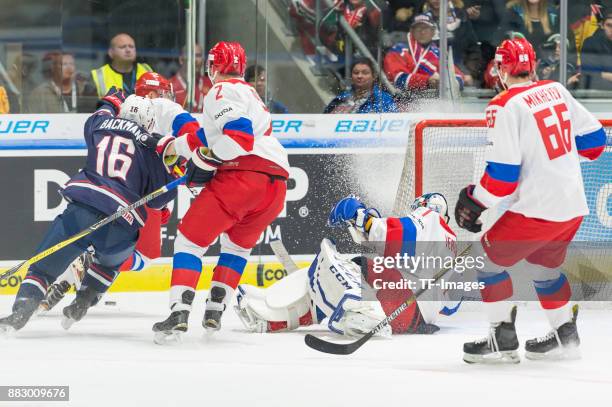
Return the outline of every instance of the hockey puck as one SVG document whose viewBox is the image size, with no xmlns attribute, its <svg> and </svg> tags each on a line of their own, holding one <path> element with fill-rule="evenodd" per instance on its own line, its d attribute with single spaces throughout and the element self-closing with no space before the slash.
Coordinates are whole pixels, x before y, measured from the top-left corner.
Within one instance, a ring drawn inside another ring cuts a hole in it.
<svg viewBox="0 0 612 407">
<path fill-rule="evenodd" d="M 117 305 L 116 301 L 105 301 L 105 305 L 108 306 L 115 306 Z"/>
</svg>

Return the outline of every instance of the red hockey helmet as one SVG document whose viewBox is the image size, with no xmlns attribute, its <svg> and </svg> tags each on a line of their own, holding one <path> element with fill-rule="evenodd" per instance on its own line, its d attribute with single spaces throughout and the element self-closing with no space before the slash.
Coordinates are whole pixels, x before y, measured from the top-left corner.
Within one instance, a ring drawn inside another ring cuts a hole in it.
<svg viewBox="0 0 612 407">
<path fill-rule="evenodd" d="M 213 46 L 213 47 L 209 52 L 207 62 L 207 71 L 212 80 L 213 78 L 211 69 L 214 67 L 215 75 L 218 73 L 225 74 L 234 74 L 243 77 L 246 67 L 246 55 L 242 46 L 237 42 L 224 42 L 222 41 Z"/>
<path fill-rule="evenodd" d="M 524 74 L 532 75 L 534 73 L 536 64 L 536 55 L 532 45 L 523 36 L 517 36 L 503 41 L 501 45 L 497 47 L 495 55 L 495 62 L 498 72 L 502 73 L 506 73 L 513 76 L 518 76 Z"/>
<path fill-rule="evenodd" d="M 145 97 L 152 91 L 158 92 L 159 96 L 173 100 L 174 99 L 173 94 L 172 84 L 164 77 L 162 75 L 155 72 L 146 72 L 140 76 L 135 85 L 135 95 Z"/>
</svg>

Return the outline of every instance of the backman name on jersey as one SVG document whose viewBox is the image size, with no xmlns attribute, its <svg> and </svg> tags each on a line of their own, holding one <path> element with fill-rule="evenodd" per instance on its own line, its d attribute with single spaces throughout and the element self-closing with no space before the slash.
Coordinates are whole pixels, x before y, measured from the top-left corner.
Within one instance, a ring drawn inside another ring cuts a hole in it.
<svg viewBox="0 0 612 407">
<path fill-rule="evenodd" d="M 136 137 L 140 137 L 143 132 L 141 128 L 135 123 L 131 121 L 118 118 L 106 119 L 100 126 L 99 129 L 118 130 L 130 132 Z"/>
</svg>

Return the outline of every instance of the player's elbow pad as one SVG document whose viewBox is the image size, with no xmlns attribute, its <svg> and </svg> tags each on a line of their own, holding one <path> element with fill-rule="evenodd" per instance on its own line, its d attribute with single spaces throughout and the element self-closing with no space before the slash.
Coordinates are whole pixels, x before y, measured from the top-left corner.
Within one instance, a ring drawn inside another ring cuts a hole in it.
<svg viewBox="0 0 612 407">
<path fill-rule="evenodd" d="M 606 145 L 607 137 L 605 131 L 602 126 L 601 128 L 593 132 L 580 136 L 576 136 L 576 144 L 579 155 L 589 160 L 594 160 L 598 158 L 602 153 Z"/>
</svg>

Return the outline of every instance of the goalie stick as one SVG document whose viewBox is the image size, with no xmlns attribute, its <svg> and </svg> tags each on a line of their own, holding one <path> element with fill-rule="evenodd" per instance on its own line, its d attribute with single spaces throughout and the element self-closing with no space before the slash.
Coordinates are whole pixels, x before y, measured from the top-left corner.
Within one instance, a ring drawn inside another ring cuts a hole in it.
<svg viewBox="0 0 612 407">
<path fill-rule="evenodd" d="M 364 344 L 372 337 L 395 319 L 421 296 L 427 289 L 421 288 L 403 303 L 365 335 L 356 341 L 348 343 L 339 343 L 329 342 L 310 334 L 305 335 L 305 342 L 307 346 L 318 351 L 331 354 L 342 355 L 352 354 Z M 437 282 L 449 272 L 453 268 L 449 267 L 441 270 L 433 276 L 433 283 Z M 472 246 L 470 243 L 457 257 L 463 257 L 468 253 Z"/>
<path fill-rule="evenodd" d="M 272 240 L 269 244 L 273 252 L 277 258 L 281 263 L 286 270 L 288 274 L 290 274 L 298 270 L 299 268 L 290 256 L 286 248 L 281 240 Z"/>
<path fill-rule="evenodd" d="M 108 224 L 137 208 L 162 195 L 167 192 L 177 188 L 179 184 L 185 180 L 185 176 L 182 176 L 129 205 L 121 208 L 114 213 L 65 240 L 58 243 L 42 251 L 31 258 L 16 265 L 0 275 L 0 281 L 9 277 L 16 273 L 23 267 L 28 267 L 33 264 L 54 253 Z"/>
</svg>

